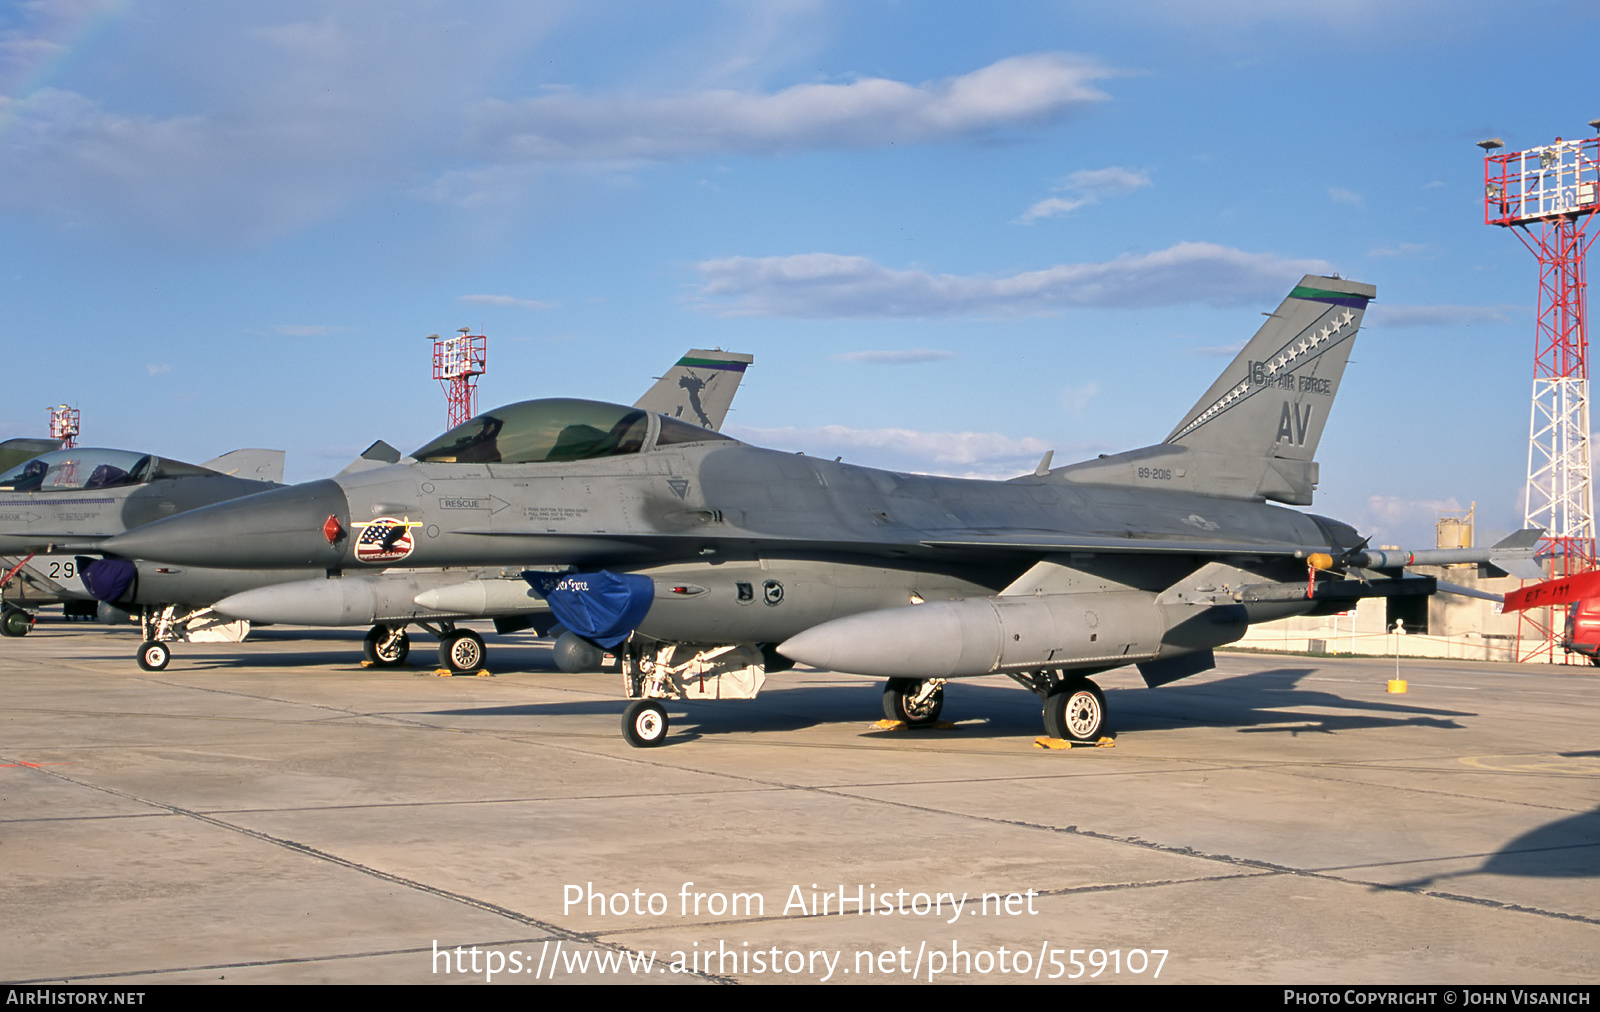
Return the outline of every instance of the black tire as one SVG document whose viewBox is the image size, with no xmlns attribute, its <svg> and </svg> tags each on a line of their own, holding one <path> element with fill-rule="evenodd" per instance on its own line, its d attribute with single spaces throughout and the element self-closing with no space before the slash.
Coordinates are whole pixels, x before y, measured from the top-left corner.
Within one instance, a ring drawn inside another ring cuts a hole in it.
<svg viewBox="0 0 1600 1012">
<path fill-rule="evenodd" d="M 1105 733 L 1107 712 L 1104 694 L 1095 683 L 1084 677 L 1065 682 L 1045 698 L 1044 705 L 1044 723 L 1047 736 L 1060 739 L 1089 742 L 1097 741 Z"/>
<path fill-rule="evenodd" d="M 3 616 L 0 620 L 0 635 L 11 637 L 22 637 L 32 630 L 32 617 L 26 612 L 19 609 L 6 609 Z"/>
<path fill-rule="evenodd" d="M 440 664 L 454 673 L 476 672 L 482 668 L 486 654 L 486 647 L 482 637 L 470 630 L 457 630 L 442 638 L 439 645 L 439 656 Z"/>
<path fill-rule="evenodd" d="M 911 700 L 918 692 L 921 682 L 914 679 L 893 678 L 886 681 L 883 693 L 883 711 L 887 719 L 901 722 L 909 726 L 927 726 L 936 722 L 942 709 L 943 687 L 937 690 L 919 706 L 913 706 Z"/>
<path fill-rule="evenodd" d="M 170 650 L 165 644 L 155 641 L 146 641 L 140 646 L 136 659 L 140 668 L 146 671 L 160 671 L 166 668 L 170 660 Z"/>
<path fill-rule="evenodd" d="M 385 642 L 388 638 L 388 630 L 382 626 L 373 626 L 365 636 L 363 648 L 363 656 L 371 665 L 379 667 L 393 667 L 403 665 L 409 655 L 409 637 L 402 629 L 392 641 Z"/>
<path fill-rule="evenodd" d="M 553 660 L 560 670 L 567 673 L 580 673 L 597 672 L 601 670 L 604 662 L 604 651 L 594 644 L 572 632 L 568 631 L 562 634 L 556 641 L 553 647 Z"/>
<path fill-rule="evenodd" d="M 624 711 L 621 723 L 623 735 L 630 745 L 639 748 L 655 747 L 664 743 L 669 729 L 668 717 L 663 707 L 655 700 L 644 699 L 631 702 Z"/>
</svg>

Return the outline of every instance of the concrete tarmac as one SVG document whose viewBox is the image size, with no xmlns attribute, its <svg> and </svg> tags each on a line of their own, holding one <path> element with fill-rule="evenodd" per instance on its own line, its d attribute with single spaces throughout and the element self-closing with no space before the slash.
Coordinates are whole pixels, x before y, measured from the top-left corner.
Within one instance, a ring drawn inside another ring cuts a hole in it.
<svg viewBox="0 0 1600 1012">
<path fill-rule="evenodd" d="M 7 926 L 0 980 L 136 987 L 153 983 L 933 982 L 1385 984 L 1594 983 L 1600 965 L 1600 680 L 1586 668 L 1403 660 L 1409 694 L 1386 694 L 1395 661 L 1230 654 L 1212 672 L 1152 691 L 1131 670 L 1103 675 L 1116 747 L 1043 751 L 1038 701 L 1002 677 L 955 682 L 945 692 L 946 730 L 877 731 L 880 686 L 867 679 L 801 670 L 773 675 L 758 701 L 668 706 L 673 726 L 665 747 L 634 750 L 619 735 L 620 677 L 558 674 L 537 640 L 488 636 L 490 677 L 434 677 L 431 639 L 417 637 L 408 669 L 360 668 L 360 631 L 262 629 L 244 645 L 177 644 L 166 672 L 142 673 L 134 664 L 137 632 L 43 620 L 29 637 L 0 641 L 0 904 Z"/>
</svg>

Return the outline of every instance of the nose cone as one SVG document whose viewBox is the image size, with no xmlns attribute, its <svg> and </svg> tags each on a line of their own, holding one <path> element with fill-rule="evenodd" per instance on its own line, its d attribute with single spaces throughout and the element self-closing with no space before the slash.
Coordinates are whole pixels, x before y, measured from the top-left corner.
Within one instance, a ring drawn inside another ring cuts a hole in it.
<svg viewBox="0 0 1600 1012">
<path fill-rule="evenodd" d="M 102 543 L 101 551 L 118 556 L 196 566 L 226 568 L 332 568 L 340 566 L 350 540 L 349 505 L 341 487 L 333 480 L 321 480 L 281 489 L 277 489 L 172 516 L 134 529 Z M 337 520 L 337 536 L 331 543 L 326 534 L 334 530 L 328 518 Z"/>
</svg>

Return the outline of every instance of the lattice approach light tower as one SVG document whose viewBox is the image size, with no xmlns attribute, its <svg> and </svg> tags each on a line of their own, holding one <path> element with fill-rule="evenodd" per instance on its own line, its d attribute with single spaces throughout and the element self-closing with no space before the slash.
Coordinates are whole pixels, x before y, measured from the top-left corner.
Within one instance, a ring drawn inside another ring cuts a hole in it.
<svg viewBox="0 0 1600 1012">
<path fill-rule="evenodd" d="M 1535 341 L 1525 523 L 1546 529 L 1552 578 L 1594 569 L 1595 551 L 1585 310 L 1585 257 L 1591 240 L 1584 232 L 1600 200 L 1600 136 L 1503 153 L 1499 138 L 1478 142 L 1485 150 L 1485 223 L 1511 229 L 1540 263 L 1540 291 Z M 1536 629 L 1519 629 L 1518 659 L 1554 661 L 1559 630 L 1543 609 L 1546 621 L 1531 620 Z M 1589 123 L 1600 131 L 1600 119 Z"/>
<path fill-rule="evenodd" d="M 80 430 L 78 409 L 63 404 L 50 408 L 49 432 L 52 439 L 61 439 L 63 449 L 70 449 L 76 447 L 76 439 Z"/>
<path fill-rule="evenodd" d="M 448 411 L 447 430 L 467 421 L 477 414 L 477 380 L 486 370 L 486 337 L 482 335 L 471 335 L 469 328 L 460 328 L 457 337 L 442 339 L 437 335 L 429 335 L 433 345 L 433 377 L 440 382 L 447 396 Z"/>
</svg>

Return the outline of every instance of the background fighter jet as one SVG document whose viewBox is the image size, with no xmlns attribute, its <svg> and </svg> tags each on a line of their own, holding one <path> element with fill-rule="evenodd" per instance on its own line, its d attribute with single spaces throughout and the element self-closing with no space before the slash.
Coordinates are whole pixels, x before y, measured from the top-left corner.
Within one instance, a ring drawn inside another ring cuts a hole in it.
<svg viewBox="0 0 1600 1012">
<path fill-rule="evenodd" d="M 367 662 L 384 667 L 404 663 L 410 653 L 407 625 L 419 625 L 440 638 L 440 665 L 457 672 L 479 670 L 486 656 L 486 645 L 475 631 L 455 627 L 455 620 L 470 617 L 494 618 L 499 633 L 532 627 L 544 632 L 553 624 L 541 601 L 528 596 L 504 614 L 480 605 L 469 610 L 417 603 L 419 596 L 438 589 L 470 601 L 483 601 L 482 584 L 506 575 L 521 582 L 516 569 L 407 569 L 345 574 L 338 580 L 326 579 L 322 566 L 301 571 L 190 569 L 150 562 L 115 560 L 136 568 L 137 576 L 130 588 L 110 586 L 95 593 L 123 608 L 142 607 L 145 638 L 136 659 L 145 670 L 162 670 L 170 660 L 169 641 L 192 638 L 203 628 L 202 639 L 216 639 L 217 628 L 230 629 L 234 642 L 246 635 L 252 622 L 325 626 L 372 625 L 363 647 Z M 723 424 L 752 355 L 693 348 L 648 390 L 635 407 L 686 419 L 712 430 Z M 366 561 L 400 561 L 407 556 L 417 525 L 405 520 L 351 523 Z M 343 480 L 402 460 L 399 451 L 379 440 L 340 474 Z M 444 496 L 446 506 L 462 515 L 497 514 L 509 505 L 503 498 L 466 496 Z M 492 439 L 499 426 L 480 417 L 473 424 L 481 441 Z"/>
<path fill-rule="evenodd" d="M 361 531 L 405 524 L 407 565 L 520 565 L 569 570 L 524 574 L 571 633 L 620 654 L 629 698 L 623 732 L 636 745 L 658 745 L 667 733 L 662 698 L 737 698 L 755 695 L 768 672 L 799 663 L 885 678 L 887 714 L 915 724 L 936 719 L 946 678 L 1004 673 L 1041 696 L 1051 736 L 1091 741 L 1105 729 L 1105 699 L 1089 675 L 1133 663 L 1152 687 L 1211 668 L 1213 648 L 1240 638 L 1251 622 L 1348 608 L 1362 597 L 1431 594 L 1435 580 L 1403 577 L 1346 524 L 1268 503 L 1308 505 L 1319 477 L 1314 455 L 1373 287 L 1339 278 L 1305 276 L 1163 443 L 1000 482 L 892 473 L 753 447 L 652 412 L 587 401 L 556 399 L 520 403 L 486 413 L 441 436 L 401 464 L 266 493 L 151 524 L 106 546 L 122 554 L 205 566 L 312 566 L 341 574 L 395 562 L 365 549 Z M 492 499 L 507 508 L 464 510 L 458 504 Z M 510 581 L 489 581 L 484 588 L 516 597 Z"/>
<path fill-rule="evenodd" d="M 237 450 L 198 466 L 138 452 L 98 448 L 59 449 L 59 440 L 14 440 L 0 445 L 0 452 L 12 460 L 0 476 L 0 589 L 6 603 L 0 629 L 5 635 L 24 635 L 32 626 L 31 608 L 57 603 L 84 605 L 89 616 L 95 613 L 95 597 L 77 586 L 102 560 L 73 558 L 74 553 L 96 552 L 102 540 L 155 518 L 282 486 L 284 451 L 251 449 Z M 118 562 L 102 569 L 100 579 L 107 587 L 131 575 L 129 564 Z M 17 450 L 35 449 L 19 460 Z"/>
</svg>

